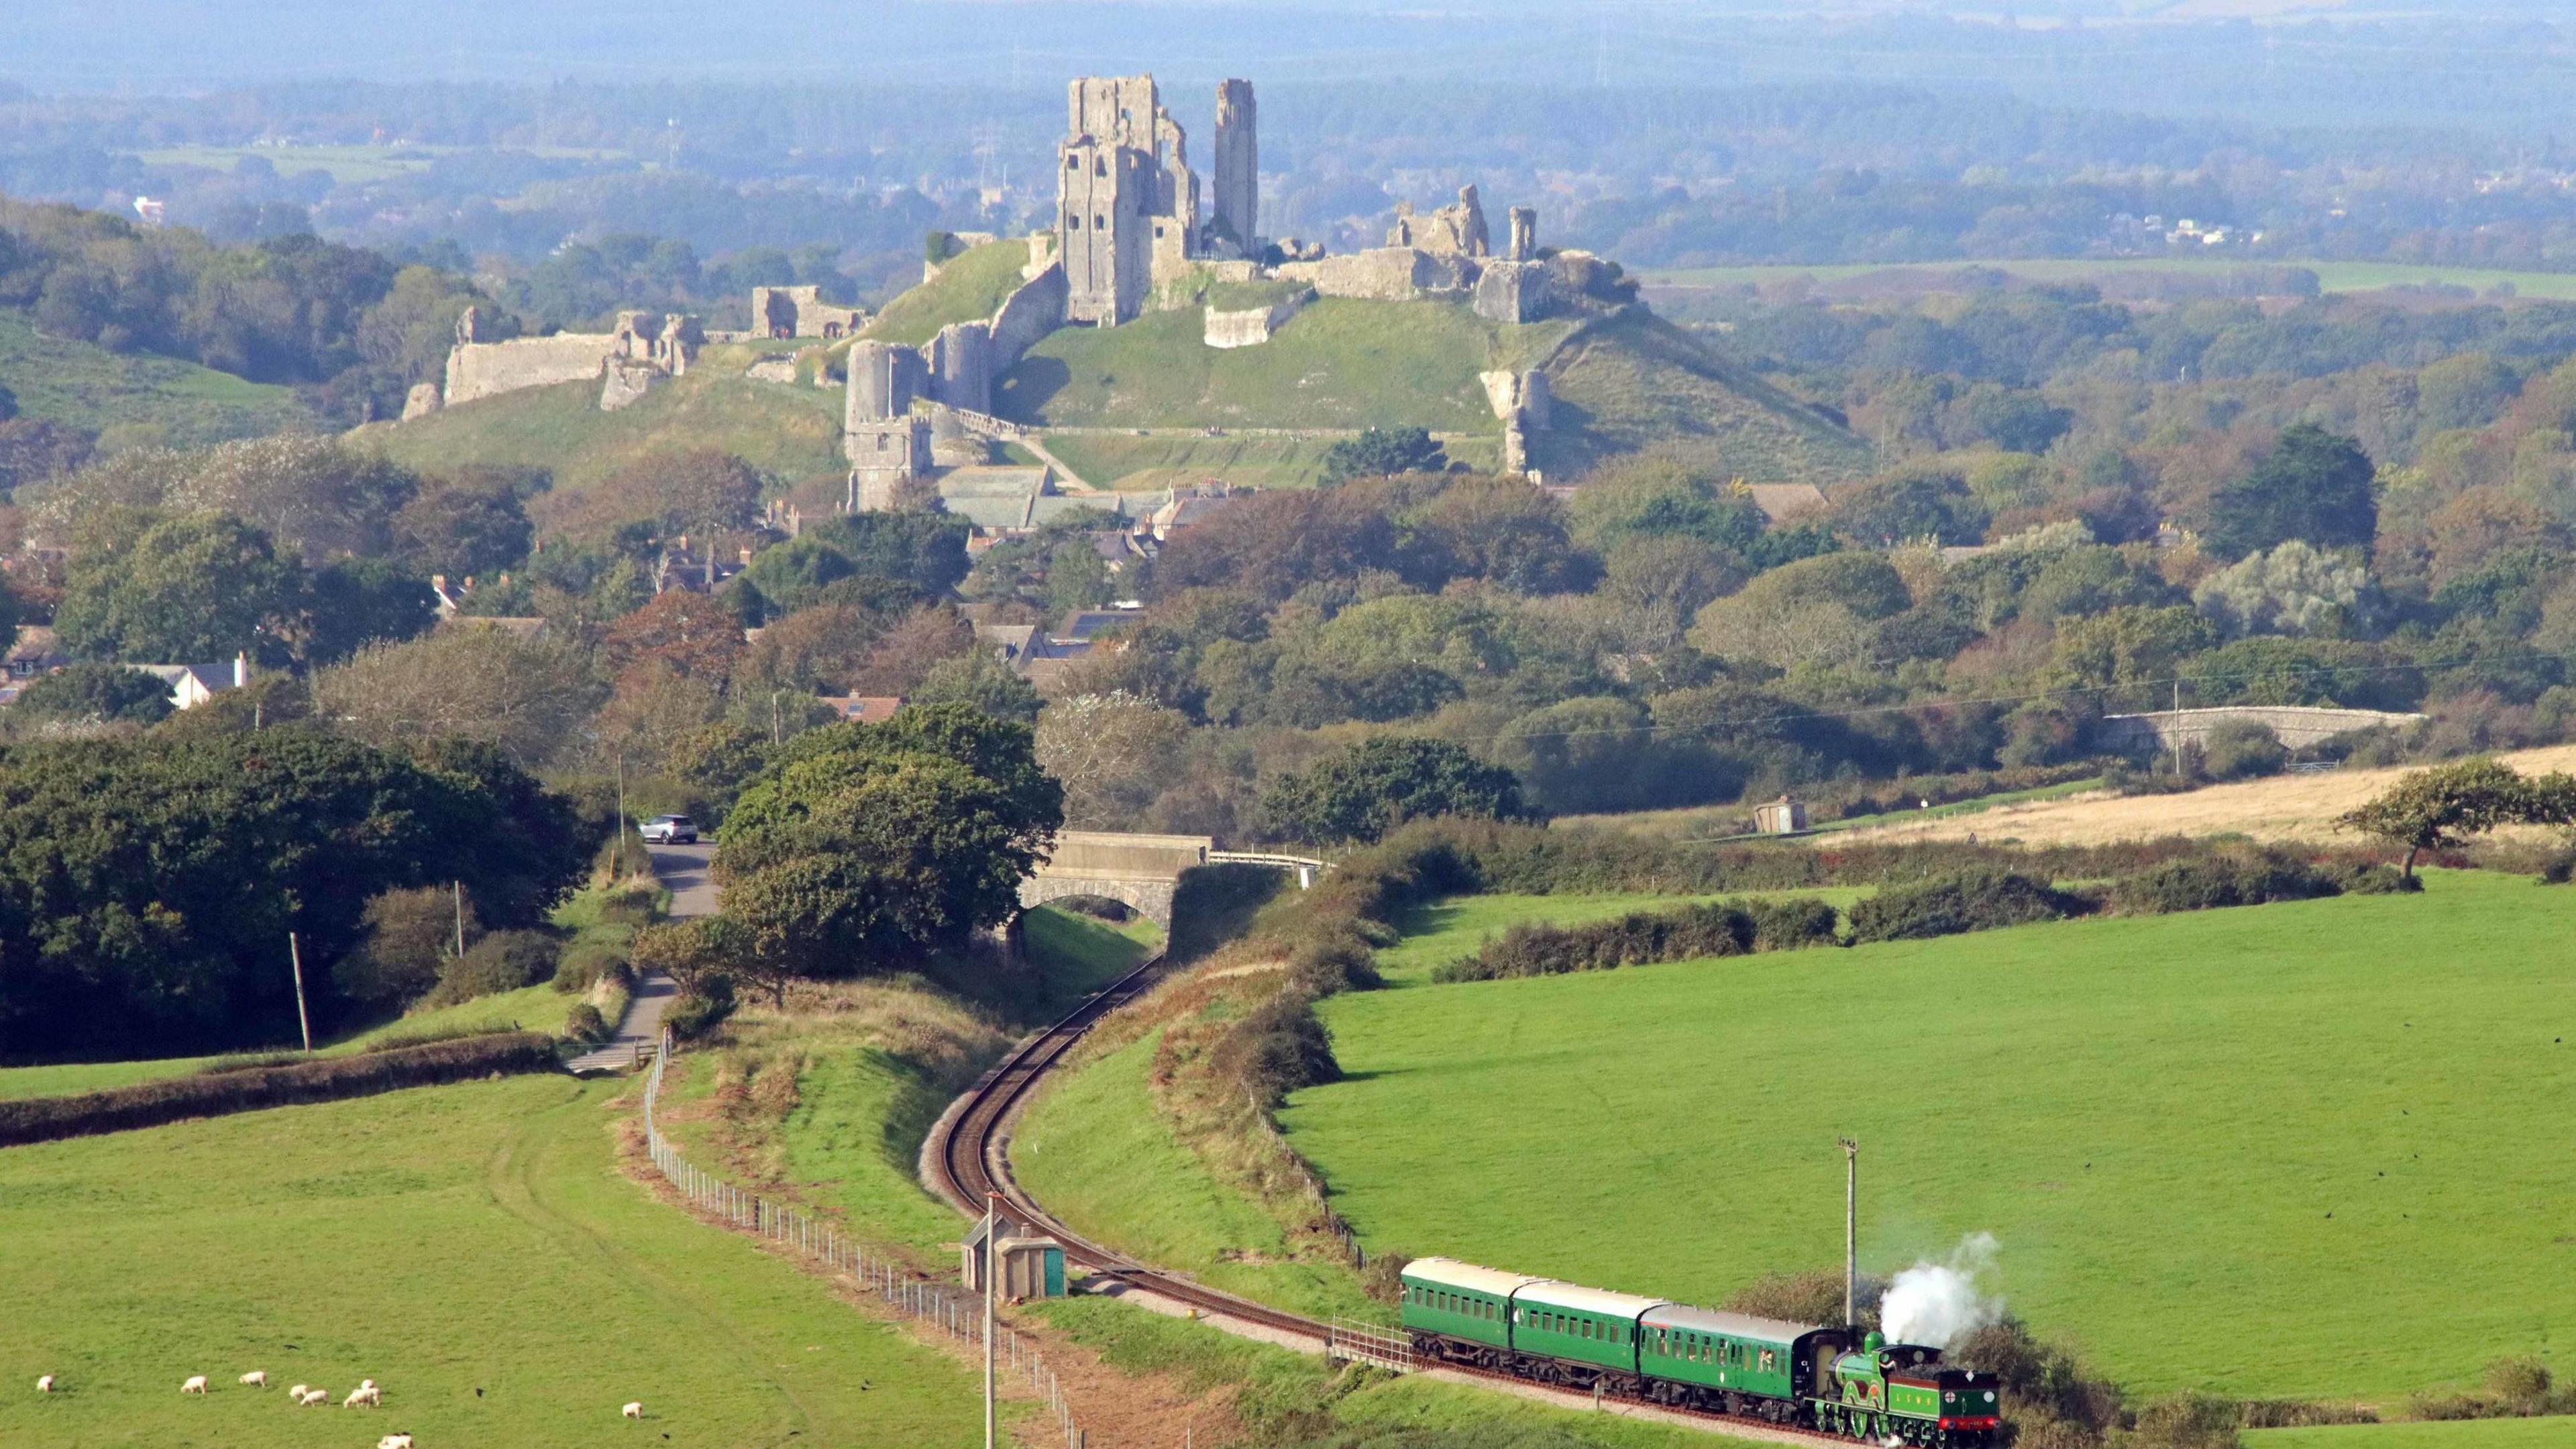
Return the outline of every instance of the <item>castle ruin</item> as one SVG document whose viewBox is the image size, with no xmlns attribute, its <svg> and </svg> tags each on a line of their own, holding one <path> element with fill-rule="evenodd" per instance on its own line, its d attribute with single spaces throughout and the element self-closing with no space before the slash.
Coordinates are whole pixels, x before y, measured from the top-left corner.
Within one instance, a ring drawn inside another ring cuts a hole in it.
<svg viewBox="0 0 2576 1449">
<path fill-rule="evenodd" d="M 1217 94 L 1215 217 L 1201 226 L 1199 179 L 1187 160 L 1185 131 L 1162 105 L 1152 76 L 1076 78 L 1068 86 L 1068 132 L 1058 147 L 1059 200 L 1055 241 L 1068 284 L 1068 319 L 1106 326 L 1135 319 L 1153 290 L 1201 260 L 1238 260 L 1257 255 L 1258 195 L 1256 109 L 1249 81 L 1223 81 Z"/>
</svg>

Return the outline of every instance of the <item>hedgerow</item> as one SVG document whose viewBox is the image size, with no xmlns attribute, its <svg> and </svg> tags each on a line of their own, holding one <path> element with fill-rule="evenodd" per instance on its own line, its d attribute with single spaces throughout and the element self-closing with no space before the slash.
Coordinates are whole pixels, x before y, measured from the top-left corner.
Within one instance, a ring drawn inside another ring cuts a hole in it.
<svg viewBox="0 0 2576 1449">
<path fill-rule="evenodd" d="M 290 1065 L 176 1077 L 88 1094 L 0 1102 L 0 1147 L 154 1126 L 185 1119 L 362 1096 L 408 1087 L 441 1084 L 501 1073 L 547 1072 L 558 1068 L 554 1039 L 537 1032 L 477 1037 L 398 1050 L 313 1059 Z"/>
<path fill-rule="evenodd" d="M 1964 870 L 1935 880 L 1886 888 L 1874 897 L 1855 903 L 1848 915 L 1855 943 L 1927 938 L 2067 918 L 2089 912 L 2094 904 L 2081 895 L 2056 889 L 2048 881 L 2030 875 L 1981 867 Z"/>
</svg>

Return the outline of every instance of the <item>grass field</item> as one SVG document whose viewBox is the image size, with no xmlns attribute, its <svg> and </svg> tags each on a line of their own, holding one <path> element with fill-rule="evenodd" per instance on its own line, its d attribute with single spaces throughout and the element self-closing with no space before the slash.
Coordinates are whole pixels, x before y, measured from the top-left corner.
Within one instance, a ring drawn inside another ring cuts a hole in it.
<svg viewBox="0 0 2576 1449">
<path fill-rule="evenodd" d="M 1746 806 L 1716 805 L 1627 812 L 1557 816 L 1549 822 L 1555 828 L 1612 828 L 1645 835 L 1707 839 L 1724 838 L 1748 819 Z M 1987 812 L 2001 807 L 2064 798 L 2101 790 L 2103 781 L 2097 777 L 1953 801 L 1933 807 L 1819 823 L 1815 828 L 1822 833 L 1875 828 L 1894 822 L 1901 826 Z"/>
<path fill-rule="evenodd" d="M 1686 903 L 1762 895 L 1809 896 L 1825 900 L 1842 910 L 1869 892 L 1863 888 L 1832 888 L 1793 892 L 1744 892 L 1691 896 L 1637 893 L 1570 895 L 1492 894 L 1446 898 L 1409 908 L 1399 922 L 1404 939 L 1376 953 L 1376 964 L 1391 986 L 1427 984 L 1430 972 L 1446 962 L 1475 953 L 1486 937 L 1499 935 L 1511 926 L 1543 922 L 1567 926 L 1611 918 L 1631 912 L 1670 910 Z"/>
<path fill-rule="evenodd" d="M 2555 1417 L 2436 1422 L 2407 1422 L 2370 1425 L 2254 1431 L 2243 1436 L 2245 1449 L 2561 1449 L 2576 1442 L 2576 1418 Z"/>
<path fill-rule="evenodd" d="M 866 338 L 916 346 L 926 346 L 946 324 L 989 319 L 1023 282 L 1021 272 L 1030 257 L 1025 239 L 1009 238 L 973 247 L 944 264 L 935 278 L 897 295 L 859 334 Z"/>
<path fill-rule="evenodd" d="M 1336 438 L 1233 434 L 1221 437 L 1178 435 L 1137 436 L 1131 433 L 1072 433 L 1057 431 L 1045 435 L 1045 446 L 1094 486 L 1129 491 L 1150 491 L 1204 483 L 1211 479 L 1266 488 L 1315 486 L 1321 481 L 1325 455 Z M 1486 471 L 1500 466 L 1500 433 L 1492 432 L 1444 438 L 1442 447 L 1451 459 Z"/>
<path fill-rule="evenodd" d="M 1607 1286 L 1713 1302 L 1763 1271 L 1829 1266 L 1840 1258 L 1838 1133 L 1861 1138 L 1863 1264 L 1884 1272 L 1988 1230 L 2003 1243 L 1996 1288 L 2043 1334 L 2069 1342 L 2134 1390 L 2197 1386 L 2250 1395 L 2383 1397 L 2472 1380 L 2493 1357 L 2542 1352 L 2576 1324 L 2576 1161 L 2540 1144 L 2576 1104 L 2576 1019 L 2565 961 L 2576 896 L 2515 877 L 2442 872 L 2424 893 L 2043 926 L 1918 942 L 1530 980 L 1343 995 L 1325 1004 L 1346 1080 L 1298 1094 L 1283 1121 L 1372 1249 L 1450 1255 Z"/>
<path fill-rule="evenodd" d="M 2001 270 L 2040 283 L 2064 283 L 2139 273 L 2221 277 L 2254 266 L 2294 266 L 2313 271 L 2326 292 L 2370 291 L 2394 286 L 2432 284 L 2467 287 L 2483 292 L 2500 284 L 2511 285 L 2521 297 L 2563 300 L 2576 299 L 2576 273 L 2534 272 L 2380 262 L 2332 262 L 2239 258 L 2098 260 L 2072 259 L 1950 261 L 1911 264 L 1763 265 L 1684 269 L 1647 269 L 1636 274 L 1648 288 L 1757 285 L 1804 276 L 1825 282 L 1880 275 L 1926 274 L 1937 278 L 1968 268 Z"/>
<path fill-rule="evenodd" d="M 708 347 L 690 374 L 655 388 L 643 400 L 617 412 L 600 412 L 596 382 L 568 383 L 485 398 L 409 421 L 365 425 L 350 440 L 423 472 L 438 473 L 465 464 L 513 464 L 547 468 L 558 489 L 580 488 L 655 450 L 710 447 L 736 454 L 763 472 L 791 482 L 845 472 L 839 449 L 841 397 L 837 391 L 748 380 L 741 375 L 755 349 Z"/>
<path fill-rule="evenodd" d="M 1039 342 L 996 388 L 995 412 L 1026 424 L 1138 427 L 1232 426 L 1294 428 L 1422 427 L 1437 432 L 1498 431 L 1477 376 L 1527 328 L 1504 328 L 1485 322 L 1462 305 L 1324 299 L 1296 315 L 1264 346 L 1217 350 L 1204 345 L 1201 308 L 1154 312 L 1114 328 L 1065 327 Z"/>
<path fill-rule="evenodd" d="M 838 1303 L 829 1286 L 654 1199 L 612 1167 L 610 1086 L 538 1077 L 394 1093 L 361 1101 L 271 1111 L 0 1152 L 0 1268 L 19 1311 L 0 1319 L 0 1359 L 19 1391 L 0 1396 L 0 1442 L 74 1449 L 112 1445 L 347 1446 L 405 1429 L 426 1445 L 578 1444 L 621 1438 L 672 1446 L 971 1444 L 979 1433 L 973 1384 L 962 1364 Z M 368 1417 L 287 1409 L 282 1387 L 301 1380 L 344 1392 L 365 1375 L 385 1385 L 385 1411 Z M 213 1379 L 211 1395 L 181 1398 L 178 1381 L 199 1372 Z M 234 1376 L 256 1366 L 279 1388 L 237 1388 Z M 38 1397 L 22 1382 L 50 1371 L 63 1391 Z M 642 1425 L 621 1423 L 617 1406 L 633 1398 L 647 1405 Z"/>
<path fill-rule="evenodd" d="M 2082 792 L 2000 804 L 1973 813 L 1913 812 L 1875 822 L 1856 822 L 1835 841 L 1960 839 L 1972 833 L 1984 841 L 2086 845 L 2173 835 L 2243 834 L 2261 840 L 2356 844 L 2360 838 L 2333 825 L 2335 817 L 2378 796 L 2415 766 L 2278 776 L 2169 795 L 2124 797 Z M 2496 757 L 2528 775 L 2576 769 L 2576 746 L 2561 745 L 2501 754 Z"/>
<path fill-rule="evenodd" d="M 92 344 L 39 336 L 25 312 L 0 308 L 0 383 L 16 395 L 22 415 L 74 425 L 93 431 L 118 429 L 126 441 L 190 446 L 269 433 L 312 422 L 312 414 L 287 387 L 263 384 L 170 358 L 112 352 Z"/>
</svg>

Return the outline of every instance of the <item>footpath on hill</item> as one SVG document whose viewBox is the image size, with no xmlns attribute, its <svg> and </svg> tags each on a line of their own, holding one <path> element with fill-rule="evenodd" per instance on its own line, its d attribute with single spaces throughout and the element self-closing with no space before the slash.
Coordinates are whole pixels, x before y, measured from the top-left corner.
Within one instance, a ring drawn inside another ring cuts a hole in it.
<svg viewBox="0 0 2576 1449">
<path fill-rule="evenodd" d="M 677 995 L 677 984 L 665 974 L 654 970 L 638 980 L 613 1038 L 597 1049 L 574 1059 L 569 1065 L 572 1071 L 612 1070 L 634 1064 L 651 1051 L 662 1030 L 662 1021 Z M 717 894 L 711 877 L 713 843 L 650 847 L 655 875 L 671 893 L 670 916 L 674 921 L 711 915 L 717 910 Z"/>
</svg>

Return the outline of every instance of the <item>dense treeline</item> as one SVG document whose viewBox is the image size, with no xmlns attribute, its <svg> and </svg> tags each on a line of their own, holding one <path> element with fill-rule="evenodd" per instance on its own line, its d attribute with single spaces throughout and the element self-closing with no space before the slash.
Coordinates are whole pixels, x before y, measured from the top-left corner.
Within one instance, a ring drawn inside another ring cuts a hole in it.
<svg viewBox="0 0 2576 1449">
<path fill-rule="evenodd" d="M 290 931 L 300 942 L 317 1031 L 349 1016 L 326 970 L 362 940 L 368 903 L 386 890 L 457 882 L 489 924 L 536 925 L 587 866 L 591 839 L 568 802 L 543 790 L 494 750 L 452 742 L 398 755 L 301 727 L 205 738 L 159 735 L 9 745 L 0 755 L 0 1054 L 142 1056 L 296 1040 L 295 985 L 286 967 Z"/>
</svg>

